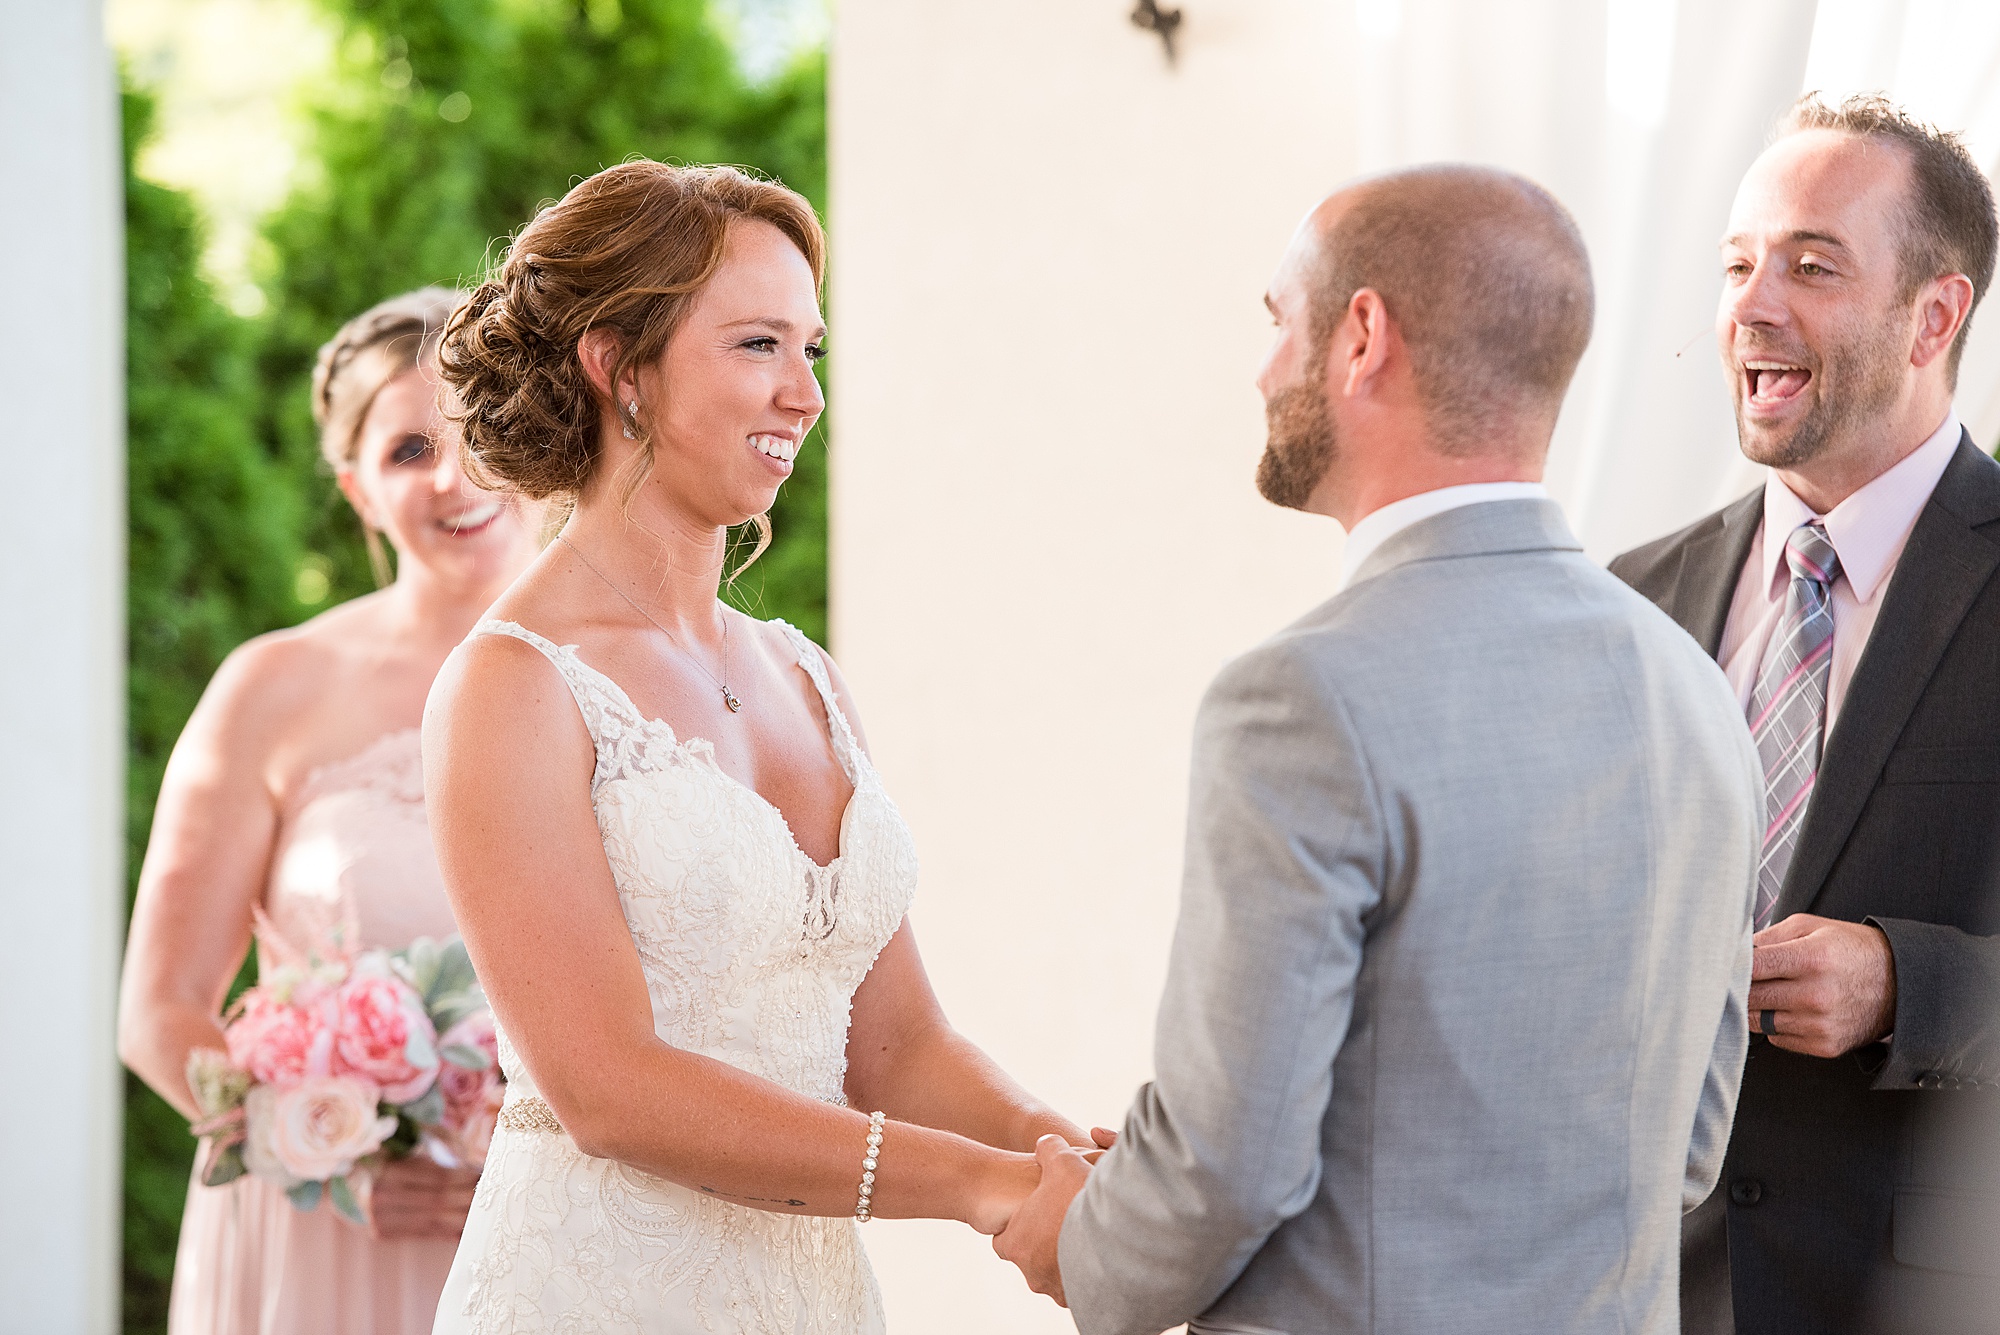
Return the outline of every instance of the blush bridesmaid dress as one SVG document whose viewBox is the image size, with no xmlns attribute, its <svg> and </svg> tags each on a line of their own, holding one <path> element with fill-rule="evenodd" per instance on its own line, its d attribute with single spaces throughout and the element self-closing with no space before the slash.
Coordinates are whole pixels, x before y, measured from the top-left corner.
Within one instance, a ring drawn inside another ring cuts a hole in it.
<svg viewBox="0 0 2000 1335">
<path fill-rule="evenodd" d="M 168 1325 L 169 1335 L 421 1335 L 429 1330 L 457 1246 L 443 1237 L 377 1242 L 364 1228 L 344 1220 L 325 1202 L 310 1213 L 296 1210 L 277 1186 L 247 1175 L 219 1188 L 191 1182 L 178 1245 Z M 308 776 L 283 812 L 263 907 L 285 940 L 305 949 L 346 921 L 358 926 L 358 947 L 400 949 L 420 935 L 442 940 L 455 931 L 425 816 L 418 730 L 406 729 L 384 735 L 358 754 L 322 767 Z"/>
</svg>

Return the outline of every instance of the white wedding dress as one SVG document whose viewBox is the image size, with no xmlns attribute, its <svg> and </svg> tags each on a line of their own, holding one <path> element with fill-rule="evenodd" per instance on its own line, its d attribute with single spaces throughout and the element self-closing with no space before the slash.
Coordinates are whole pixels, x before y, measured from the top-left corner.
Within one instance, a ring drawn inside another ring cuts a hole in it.
<svg viewBox="0 0 2000 1335">
<path fill-rule="evenodd" d="M 801 633 L 781 623 L 825 706 L 834 753 L 853 786 L 834 863 L 820 868 L 801 851 L 778 809 L 718 767 L 710 743 L 640 716 L 622 689 L 563 647 L 509 622 L 486 621 L 474 633 L 513 635 L 547 654 L 570 688 L 597 748 L 592 798 L 606 853 L 648 986 L 658 1036 L 678 1048 L 719 1060 L 815 1098 L 841 1104 L 851 998 L 911 904 L 918 874 L 913 840 L 836 703 L 821 655 Z M 884 1329 L 880 1297 L 852 1219 L 775 1214 L 718 1200 L 615 1161 L 586 1157 L 560 1130 L 503 1032 L 499 1045 L 508 1098 L 438 1312 L 436 1335 L 682 1335 L 852 1335 Z"/>
</svg>

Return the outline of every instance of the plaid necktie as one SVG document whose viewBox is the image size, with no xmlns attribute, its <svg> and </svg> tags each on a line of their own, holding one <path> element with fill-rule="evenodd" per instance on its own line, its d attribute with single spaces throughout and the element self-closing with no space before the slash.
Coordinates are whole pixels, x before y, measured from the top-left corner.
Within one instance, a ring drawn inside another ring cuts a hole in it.
<svg viewBox="0 0 2000 1335">
<path fill-rule="evenodd" d="M 1796 847 L 1823 749 L 1834 626 L 1830 604 L 1831 585 L 1839 573 L 1839 559 L 1823 526 L 1816 521 L 1799 526 L 1787 540 L 1785 554 L 1791 577 L 1782 617 L 1763 656 L 1749 708 L 1750 726 L 1765 775 L 1767 825 L 1762 844 L 1755 918 L 1758 930 L 1768 925 Z"/>
</svg>

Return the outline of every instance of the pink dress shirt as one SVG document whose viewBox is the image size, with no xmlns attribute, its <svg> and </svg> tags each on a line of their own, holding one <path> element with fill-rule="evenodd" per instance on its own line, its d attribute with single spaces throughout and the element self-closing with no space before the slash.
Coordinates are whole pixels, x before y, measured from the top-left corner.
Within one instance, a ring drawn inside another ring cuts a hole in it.
<svg viewBox="0 0 2000 1335">
<path fill-rule="evenodd" d="M 1954 412 L 1948 412 L 1940 428 L 1913 452 L 1840 503 L 1827 516 L 1818 516 L 1773 473 L 1765 487 L 1763 520 L 1739 578 L 1720 645 L 1719 660 L 1746 710 L 1767 643 L 1782 615 L 1790 578 L 1784 555 L 1785 542 L 1799 525 L 1821 518 L 1841 564 L 1831 597 L 1834 634 L 1828 693 L 1827 733 L 1829 737 L 1878 614 L 1884 592 L 1914 525 L 1958 446 L 1962 428 Z"/>
</svg>

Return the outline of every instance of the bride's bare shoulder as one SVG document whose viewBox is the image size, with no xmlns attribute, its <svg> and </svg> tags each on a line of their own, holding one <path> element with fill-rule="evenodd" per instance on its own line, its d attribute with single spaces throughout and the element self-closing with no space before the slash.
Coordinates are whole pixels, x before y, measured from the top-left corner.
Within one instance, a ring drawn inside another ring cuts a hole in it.
<svg viewBox="0 0 2000 1335">
<path fill-rule="evenodd" d="M 508 633 L 474 633 L 454 649 L 439 672 L 425 708 L 422 729 L 426 790 L 434 824 L 443 840 L 467 811 L 505 812 L 510 823 L 532 822 L 578 798 L 588 804 L 589 779 L 596 762 L 595 745 L 559 668 L 537 644 Z"/>
<path fill-rule="evenodd" d="M 497 760 L 503 755 L 532 753 L 546 759 L 558 754 L 593 755 L 590 738 L 559 660 L 559 640 L 512 632 L 527 629 L 496 606 L 486 629 L 468 636 L 446 659 L 431 690 L 423 718 L 425 752 Z M 494 621 L 506 623 L 508 629 L 490 627 Z"/>
<path fill-rule="evenodd" d="M 444 662 L 431 692 L 426 718 L 445 710 L 454 715 L 483 715 L 536 714 L 550 701 L 568 701 L 570 693 L 558 667 L 544 648 L 525 636 L 483 627 L 455 647 Z M 511 627 L 520 628 L 508 618 L 493 617 Z"/>
</svg>

